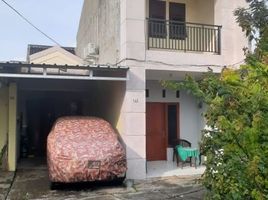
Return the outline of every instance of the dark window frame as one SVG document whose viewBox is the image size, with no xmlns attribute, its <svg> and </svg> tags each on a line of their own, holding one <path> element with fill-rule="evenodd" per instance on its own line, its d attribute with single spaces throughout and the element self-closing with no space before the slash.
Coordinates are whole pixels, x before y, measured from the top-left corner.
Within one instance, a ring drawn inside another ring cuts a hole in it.
<svg viewBox="0 0 268 200">
<path fill-rule="evenodd" d="M 167 37 L 167 33 L 166 14 L 166 1 L 156 0 L 149 0 L 149 20 L 150 18 L 148 30 L 149 32 L 149 37 L 161 38 L 165 38 Z M 162 11 L 162 12 L 159 11 L 163 10 Z"/>
<path fill-rule="evenodd" d="M 172 39 L 185 40 L 187 37 L 186 16 L 186 4 L 183 3 L 171 2 L 167 5 L 167 1 L 155 0 L 149 0 L 149 18 L 148 29 L 149 37 L 158 38 L 166 38 L 167 36 L 167 26 L 169 30 L 169 38 Z M 169 17 L 168 15 L 169 20 L 167 20 L 167 15 L 166 11 L 168 5 L 169 13 Z"/>
<path fill-rule="evenodd" d="M 169 37 L 170 39 L 174 39 L 185 40 L 187 36 L 186 25 L 186 4 L 183 3 L 171 2 L 169 4 L 169 23 L 170 21 L 169 28 Z"/>
</svg>

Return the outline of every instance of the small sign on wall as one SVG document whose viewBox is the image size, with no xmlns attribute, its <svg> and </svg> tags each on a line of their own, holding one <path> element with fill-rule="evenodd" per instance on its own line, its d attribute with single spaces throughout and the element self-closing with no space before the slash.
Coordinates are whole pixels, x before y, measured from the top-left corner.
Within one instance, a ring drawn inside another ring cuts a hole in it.
<svg viewBox="0 0 268 200">
<path fill-rule="evenodd" d="M 139 99 L 137 98 L 133 98 L 133 103 L 139 103 Z"/>
</svg>

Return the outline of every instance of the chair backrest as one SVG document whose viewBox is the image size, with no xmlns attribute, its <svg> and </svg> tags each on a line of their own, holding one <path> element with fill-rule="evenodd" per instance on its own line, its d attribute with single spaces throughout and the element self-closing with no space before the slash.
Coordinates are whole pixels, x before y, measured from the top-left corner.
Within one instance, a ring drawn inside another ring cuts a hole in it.
<svg viewBox="0 0 268 200">
<path fill-rule="evenodd" d="M 177 147 L 175 146 L 180 145 L 183 147 L 191 147 L 191 143 L 188 141 L 184 139 L 177 139 L 173 141 L 173 147 Z"/>
</svg>

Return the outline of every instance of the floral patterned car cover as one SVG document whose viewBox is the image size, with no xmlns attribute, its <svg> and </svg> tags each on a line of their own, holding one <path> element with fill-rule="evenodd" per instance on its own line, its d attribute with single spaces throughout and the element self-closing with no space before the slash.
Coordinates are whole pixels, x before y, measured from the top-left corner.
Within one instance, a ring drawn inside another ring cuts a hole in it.
<svg viewBox="0 0 268 200">
<path fill-rule="evenodd" d="M 47 157 L 49 176 L 51 182 L 59 182 L 63 183 L 107 180 L 111 180 L 125 173 L 127 169 L 125 150 L 120 142 L 119 142 L 117 134 L 109 123 L 102 119 L 94 117 L 64 117 L 57 120 L 47 138 Z"/>
</svg>

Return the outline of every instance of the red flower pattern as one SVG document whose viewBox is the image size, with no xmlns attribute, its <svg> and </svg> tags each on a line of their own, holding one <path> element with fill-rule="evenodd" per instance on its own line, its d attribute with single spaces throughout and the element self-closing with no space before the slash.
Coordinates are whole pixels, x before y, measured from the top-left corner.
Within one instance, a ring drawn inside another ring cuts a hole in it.
<svg viewBox="0 0 268 200">
<path fill-rule="evenodd" d="M 47 140 L 47 158 L 50 180 L 53 182 L 61 182 L 65 183 L 104 180 L 111 180 L 125 173 L 127 169 L 126 158 L 126 154 L 124 149 L 118 138 L 118 135 L 109 123 L 102 119 L 94 117 L 64 117 L 57 120 L 50 133 Z"/>
</svg>

